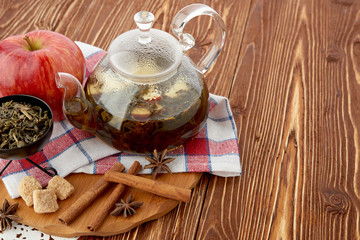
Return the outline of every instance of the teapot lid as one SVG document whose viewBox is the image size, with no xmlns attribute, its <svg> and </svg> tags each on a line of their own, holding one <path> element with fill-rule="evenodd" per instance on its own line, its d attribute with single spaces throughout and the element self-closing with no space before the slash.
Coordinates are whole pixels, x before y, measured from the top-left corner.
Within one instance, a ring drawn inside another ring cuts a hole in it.
<svg viewBox="0 0 360 240">
<path fill-rule="evenodd" d="M 137 25 L 138 29 L 131 30 L 122 34 L 115 39 L 111 44 L 108 51 L 108 56 L 110 64 L 112 68 L 127 78 L 139 83 L 152 83 L 160 81 L 173 72 L 177 68 L 181 61 L 182 52 L 182 48 L 178 41 L 171 35 L 163 31 L 151 28 L 154 21 L 154 16 L 151 12 L 142 11 L 135 14 L 134 19 Z"/>
</svg>

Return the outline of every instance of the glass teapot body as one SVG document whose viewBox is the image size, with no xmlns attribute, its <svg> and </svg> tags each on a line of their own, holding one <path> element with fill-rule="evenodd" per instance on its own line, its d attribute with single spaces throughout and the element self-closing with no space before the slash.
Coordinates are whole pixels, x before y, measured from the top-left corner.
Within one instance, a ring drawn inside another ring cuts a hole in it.
<svg viewBox="0 0 360 240">
<path fill-rule="evenodd" d="M 209 109 L 209 92 L 203 81 L 203 73 L 207 70 L 218 54 L 221 49 L 224 37 L 224 28 L 222 20 L 214 10 L 204 4 L 192 4 L 180 11 L 174 19 L 172 28 L 179 41 L 166 32 L 150 28 L 153 20 L 153 14 L 146 12 L 141 12 L 134 16 L 140 30 L 132 30 L 121 35 L 113 41 L 106 56 L 99 62 L 87 81 L 84 90 L 77 82 L 77 89 L 76 93 L 69 94 L 74 85 L 74 80 L 71 75 L 64 73 L 58 73 L 56 78 L 57 86 L 65 89 L 63 109 L 68 120 L 76 127 L 92 132 L 101 140 L 119 150 L 140 153 L 151 153 L 155 149 L 159 151 L 175 149 L 195 137 L 205 124 Z M 221 43 L 217 40 L 200 62 L 196 65 L 184 52 L 194 45 L 194 39 L 188 34 L 183 34 L 182 29 L 187 21 L 196 16 L 205 14 L 212 15 L 214 19 L 220 21 Z"/>
<path fill-rule="evenodd" d="M 184 54 L 181 64 L 171 76 L 167 79 L 155 84 L 139 84 L 118 75 L 109 65 L 107 56 L 98 64 L 95 71 L 90 76 L 85 87 L 85 94 L 90 103 L 94 120 L 87 128 L 95 129 L 96 136 L 117 149 L 130 152 L 145 153 L 151 152 L 155 149 L 161 151 L 165 149 L 173 149 L 183 144 L 195 136 L 204 126 L 208 112 L 208 100 L 209 96 L 207 88 L 202 79 L 202 75 L 195 69 L 190 59 Z M 66 115 L 70 121 L 71 115 Z"/>
</svg>

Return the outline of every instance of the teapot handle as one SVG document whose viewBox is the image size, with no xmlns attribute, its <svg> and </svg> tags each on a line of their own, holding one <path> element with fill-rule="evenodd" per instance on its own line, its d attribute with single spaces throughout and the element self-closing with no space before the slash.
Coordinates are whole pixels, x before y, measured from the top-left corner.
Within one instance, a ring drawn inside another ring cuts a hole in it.
<svg viewBox="0 0 360 240">
<path fill-rule="evenodd" d="M 217 29 L 217 33 L 213 42 L 209 49 L 200 60 L 197 64 L 199 71 L 203 74 L 209 69 L 211 65 L 219 55 L 224 43 L 225 39 L 225 25 L 221 17 L 215 10 L 208 6 L 203 4 L 192 4 L 185 7 L 178 12 L 174 18 L 171 25 L 172 31 L 177 38 L 178 38 L 180 43 L 183 47 L 185 51 L 191 48 L 195 45 L 195 40 L 191 35 L 187 33 L 183 33 L 183 30 L 187 22 L 194 18 L 198 16 L 205 15 L 211 16 L 216 23 Z"/>
</svg>

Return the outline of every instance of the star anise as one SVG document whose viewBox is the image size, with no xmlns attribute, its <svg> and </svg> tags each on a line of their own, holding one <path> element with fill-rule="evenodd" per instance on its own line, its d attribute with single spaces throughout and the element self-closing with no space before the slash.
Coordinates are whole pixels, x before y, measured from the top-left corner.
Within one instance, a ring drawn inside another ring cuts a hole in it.
<svg viewBox="0 0 360 240">
<path fill-rule="evenodd" d="M 154 169 L 152 173 L 153 177 L 155 180 L 159 170 L 162 169 L 169 173 L 172 173 L 171 169 L 166 165 L 176 159 L 174 158 L 165 158 L 165 157 L 167 153 L 167 149 L 165 149 L 159 157 L 157 150 L 155 149 L 153 153 L 153 157 L 146 157 L 144 158 L 150 162 L 150 164 L 144 166 L 144 169 Z"/>
<path fill-rule="evenodd" d="M 9 226 L 9 229 L 13 228 L 12 227 L 12 221 L 19 221 L 20 219 L 15 213 L 17 210 L 18 206 L 18 202 L 17 202 L 14 204 L 10 205 L 6 198 L 3 204 L 3 208 L 1 209 L 0 210 L 1 231 L 2 234 Z"/>
<path fill-rule="evenodd" d="M 130 194 L 125 201 L 122 198 L 120 203 L 115 203 L 116 208 L 110 214 L 114 216 L 117 216 L 121 214 L 122 213 L 125 218 L 128 216 L 130 216 L 136 213 L 135 208 L 138 208 L 142 206 L 143 204 L 143 202 L 139 201 L 132 201 L 132 194 Z"/>
</svg>

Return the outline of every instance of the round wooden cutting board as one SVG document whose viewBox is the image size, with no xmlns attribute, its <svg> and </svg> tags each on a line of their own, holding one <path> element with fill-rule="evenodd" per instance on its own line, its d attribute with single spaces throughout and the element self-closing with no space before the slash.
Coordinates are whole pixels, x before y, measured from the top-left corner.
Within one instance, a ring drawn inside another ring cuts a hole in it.
<svg viewBox="0 0 360 240">
<path fill-rule="evenodd" d="M 120 198 L 125 199 L 131 192 L 133 196 L 133 201 L 143 201 L 144 203 L 141 208 L 136 209 L 137 214 L 127 218 L 120 216 L 116 217 L 109 215 L 105 220 L 97 232 L 92 232 L 87 229 L 88 222 L 102 206 L 107 196 L 111 193 L 112 187 L 107 190 L 73 222 L 69 225 L 62 224 L 57 217 L 66 209 L 98 180 L 103 175 L 73 174 L 65 177 L 76 189 L 73 195 L 69 198 L 63 201 L 58 201 L 59 205 L 59 211 L 49 214 L 38 214 L 34 212 L 33 207 L 28 207 L 21 198 L 15 199 L 11 199 L 2 181 L 0 181 L 0 199 L 7 198 L 12 205 L 15 202 L 19 202 L 19 206 L 17 215 L 23 219 L 19 222 L 30 226 L 47 234 L 63 237 L 73 237 L 89 235 L 98 236 L 107 236 L 119 234 L 128 231 L 144 222 L 159 218 L 167 213 L 177 206 L 179 201 L 169 199 L 158 196 L 142 191 L 133 188 L 127 187 Z M 191 189 L 198 183 L 203 173 L 177 173 L 175 174 L 159 174 L 157 180 L 165 182 L 177 186 Z M 142 175 L 142 177 L 152 178 L 152 175 Z"/>
</svg>

